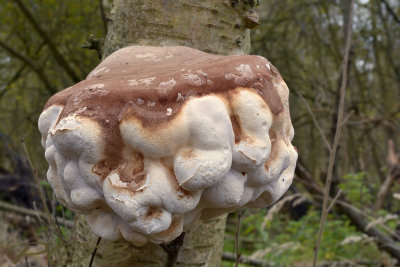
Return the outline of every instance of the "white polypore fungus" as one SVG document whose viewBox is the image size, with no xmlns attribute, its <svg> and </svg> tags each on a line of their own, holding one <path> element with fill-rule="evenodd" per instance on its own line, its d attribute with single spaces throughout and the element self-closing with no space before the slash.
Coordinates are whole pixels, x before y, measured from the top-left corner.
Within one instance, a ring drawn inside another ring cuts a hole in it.
<svg viewBox="0 0 400 267">
<path fill-rule="evenodd" d="M 84 213 L 91 228 L 98 235 L 109 240 L 125 239 L 137 245 L 169 242 L 181 234 L 184 226 L 198 216 L 206 219 L 244 207 L 264 207 L 279 199 L 291 184 L 298 153 L 292 145 L 293 129 L 289 116 L 288 89 L 278 72 L 266 59 L 256 56 L 216 56 L 186 47 L 159 47 L 133 46 L 119 50 L 108 57 L 83 81 L 57 94 L 50 99 L 39 119 L 39 125 L 46 158 L 49 163 L 48 179 L 59 200 L 69 208 Z M 182 70 L 198 70 L 186 74 L 182 76 Z"/>
</svg>

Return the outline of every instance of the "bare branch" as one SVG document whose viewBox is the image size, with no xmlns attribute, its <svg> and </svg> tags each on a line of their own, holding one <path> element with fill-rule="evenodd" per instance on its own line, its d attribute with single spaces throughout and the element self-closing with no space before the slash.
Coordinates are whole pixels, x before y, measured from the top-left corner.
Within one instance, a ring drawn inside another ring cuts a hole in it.
<svg viewBox="0 0 400 267">
<path fill-rule="evenodd" d="M 27 66 L 27 64 L 25 64 L 21 67 L 20 67 L 10 80 L 4 85 L 3 84 L 3 89 L 1 89 L 0 94 L 0 98 L 2 98 L 4 94 L 8 91 L 10 85 L 14 83 L 16 81 L 21 77 L 21 75 Z"/>
<path fill-rule="evenodd" d="M 375 266 L 379 264 L 379 261 L 365 261 L 361 260 L 355 261 L 344 260 L 342 261 L 335 261 L 323 262 L 317 265 L 319 267 L 328 267 L 335 266 L 339 267 L 352 266 L 358 265 L 356 266 Z M 255 259 L 247 257 L 242 256 L 241 259 L 240 263 L 245 264 L 247 265 L 245 266 L 261 266 L 268 267 L 279 266 L 279 264 L 277 264 L 258 259 Z M 226 261 L 233 262 L 235 261 L 235 255 L 231 253 L 227 252 L 223 252 L 222 260 Z"/>
<path fill-rule="evenodd" d="M 47 199 L 48 199 L 42 186 L 41 187 L 40 179 L 37 174 L 37 172 L 36 168 L 34 168 L 31 158 L 26 145 L 25 141 L 22 138 L 21 143 L 28 161 L 30 167 L 33 173 L 33 177 L 35 182 L 37 186 L 39 191 L 39 195 L 43 205 L 45 213 L 49 218 L 49 222 L 50 221 L 51 215 L 51 213 L 47 204 L 46 198 Z"/>
<path fill-rule="evenodd" d="M 330 153 L 331 151 L 331 147 L 327 139 L 325 134 L 324 133 L 317 120 L 308 103 L 306 99 L 299 93 L 298 94 L 305 104 L 308 111 L 312 118 L 314 122 L 314 123 L 319 131 L 319 132 L 329 151 Z"/>
<path fill-rule="evenodd" d="M 235 250 L 236 256 L 235 267 L 238 267 L 239 265 L 241 254 L 240 255 L 239 244 L 240 226 L 243 210 L 239 210 L 237 214 L 237 221 L 235 237 Z"/>
<path fill-rule="evenodd" d="M 63 68 L 71 79 L 76 83 L 80 81 L 81 80 L 80 78 L 61 54 L 58 50 L 56 46 L 53 41 L 41 27 L 32 14 L 24 4 L 22 0 L 14 0 L 14 1 L 18 6 L 35 29 L 37 32 L 46 43 L 53 55 L 58 64 Z"/>
<path fill-rule="evenodd" d="M 397 259 L 400 260 L 400 248 L 398 244 L 391 238 L 382 232 L 376 227 L 374 226 L 367 228 L 369 222 L 361 211 L 352 205 L 344 201 L 341 200 L 336 202 L 343 213 L 347 215 L 355 226 L 356 226 L 358 230 L 363 232 L 375 238 L 380 248 L 384 250 Z"/>
<path fill-rule="evenodd" d="M 336 154 L 339 143 L 343 122 L 345 94 L 347 85 L 347 70 L 348 66 L 349 56 L 351 45 L 352 30 L 353 18 L 353 12 L 354 0 L 351 0 L 349 8 L 346 42 L 342 73 L 342 78 L 340 90 L 340 97 L 338 111 L 338 116 L 336 125 L 336 129 L 328 166 L 327 177 L 324 192 L 323 204 L 320 225 L 318 236 L 315 247 L 313 262 L 313 267 L 316 266 L 319 249 L 326 220 L 328 212 L 328 202 L 331 185 Z"/>
<path fill-rule="evenodd" d="M 329 215 L 329 213 L 334 206 L 336 202 L 339 198 L 342 192 L 340 189 L 337 194 L 333 200 L 331 202 L 328 208 L 327 207 L 327 212 Z"/>
<path fill-rule="evenodd" d="M 49 93 L 54 94 L 58 91 L 53 87 L 52 87 L 50 82 L 46 75 L 44 73 L 43 69 L 30 59 L 29 58 L 10 47 L 6 44 L 4 42 L 0 41 L 0 46 L 12 56 L 18 59 L 23 62 L 33 70 L 38 76 L 41 81 L 42 81 Z"/>
<path fill-rule="evenodd" d="M 344 199 L 344 196 L 340 196 L 336 202 L 336 206 L 342 214 L 346 215 L 359 231 L 364 233 L 374 238 L 375 242 L 377 242 L 380 249 L 387 252 L 400 261 L 400 248 L 398 244 L 389 236 L 374 226 L 367 229 L 368 224 L 370 223 L 370 219 L 374 219 L 369 216 Z M 312 182 L 313 178 L 307 171 L 305 166 L 301 164 L 301 168 L 299 171 L 296 167 L 296 174 L 300 176 L 301 182 L 305 185 L 307 190 L 311 193 L 314 198 L 321 199 L 326 197 L 322 195 L 322 189 L 319 189 L 318 185 Z"/>
<path fill-rule="evenodd" d="M 96 243 L 95 247 L 92 253 L 90 261 L 88 266 L 91 267 L 92 267 L 92 266 L 94 259 L 95 256 L 100 242 L 101 241 L 101 237 L 98 237 L 98 239 Z"/>
<path fill-rule="evenodd" d="M 0 202 L 0 209 L 3 210 L 15 213 L 26 216 L 34 217 L 38 217 L 42 220 L 48 220 L 48 216 L 42 212 L 14 205 L 1 201 Z M 66 227 L 71 228 L 73 227 L 73 221 L 65 220 L 63 218 L 57 217 L 57 219 L 60 223 L 62 225 Z"/>
<path fill-rule="evenodd" d="M 400 24 L 400 20 L 397 16 L 395 12 L 393 10 L 389 4 L 386 0 L 381 0 L 381 2 L 385 5 L 386 9 L 388 12 L 398 24 Z"/>
<path fill-rule="evenodd" d="M 354 110 L 353 110 L 343 119 L 342 123 L 342 127 L 346 126 L 345 125 L 353 114 L 354 114 Z"/>
<path fill-rule="evenodd" d="M 107 21 L 104 9 L 103 0 L 98 0 L 99 2 L 100 11 L 103 24 L 104 32 L 106 35 L 107 33 Z"/>
<path fill-rule="evenodd" d="M 245 264 L 249 266 L 260 266 L 271 267 L 276 265 L 265 261 L 257 259 L 248 258 L 248 257 L 241 256 L 239 260 L 239 262 Z M 226 261 L 236 262 L 236 255 L 233 254 L 228 252 L 223 252 L 222 259 Z"/>
</svg>

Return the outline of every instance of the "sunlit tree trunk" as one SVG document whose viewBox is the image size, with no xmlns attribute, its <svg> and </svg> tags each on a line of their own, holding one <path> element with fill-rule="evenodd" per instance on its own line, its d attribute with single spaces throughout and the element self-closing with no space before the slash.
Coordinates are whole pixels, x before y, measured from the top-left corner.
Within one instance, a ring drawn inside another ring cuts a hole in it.
<svg viewBox="0 0 400 267">
<path fill-rule="evenodd" d="M 257 16 L 254 9 L 258 2 L 257 0 L 205 0 L 201 1 L 185 0 L 114 0 L 113 6 L 109 19 L 108 33 L 103 48 L 103 58 L 120 48 L 131 45 L 141 45 L 164 46 L 180 45 L 192 47 L 207 52 L 217 54 L 247 54 L 250 49 L 250 34 L 249 29 L 257 25 Z M 225 227 L 226 215 L 206 222 L 196 220 L 186 232 L 183 245 L 180 249 L 177 261 L 177 266 L 220 266 Z M 111 266 L 116 262 L 115 266 L 167 266 L 167 254 L 159 245 L 149 244 L 142 247 L 136 247 L 125 241 L 121 241 L 112 243 L 102 240 L 99 247 L 93 266 Z M 77 216 L 75 227 L 79 243 L 85 248 L 75 254 L 75 261 L 79 259 L 80 265 L 87 266 L 90 258 L 90 248 L 94 249 L 97 238 L 90 232 L 83 216 Z"/>
</svg>

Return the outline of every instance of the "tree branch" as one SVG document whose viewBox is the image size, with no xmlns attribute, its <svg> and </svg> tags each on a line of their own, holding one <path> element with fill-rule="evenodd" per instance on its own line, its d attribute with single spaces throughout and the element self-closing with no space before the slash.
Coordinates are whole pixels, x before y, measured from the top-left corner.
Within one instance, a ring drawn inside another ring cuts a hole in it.
<svg viewBox="0 0 400 267">
<path fill-rule="evenodd" d="M 347 85 L 347 70 L 348 66 L 349 56 L 351 45 L 352 28 L 353 18 L 353 12 L 354 0 L 351 0 L 349 8 L 349 17 L 346 40 L 345 51 L 343 62 L 343 71 L 341 84 L 340 91 L 340 97 L 338 111 L 338 115 L 335 134 L 329 160 L 326 183 L 325 185 L 323 203 L 320 225 L 318 236 L 315 247 L 313 262 L 313 266 L 316 266 L 319 249 L 326 220 L 328 213 L 328 202 L 333 174 L 333 170 L 336 154 L 338 147 L 343 123 L 345 94 Z"/>
<path fill-rule="evenodd" d="M 398 260 L 400 260 L 400 248 L 398 244 L 391 238 L 384 233 L 380 231 L 377 227 L 373 226 L 367 228 L 369 222 L 361 211 L 352 205 L 342 200 L 338 200 L 337 205 L 342 212 L 347 215 L 347 216 L 352 222 L 358 230 L 363 232 L 370 236 L 374 237 L 380 248 L 385 251 Z"/>
<path fill-rule="evenodd" d="M 249 266 L 258 266 L 271 267 L 276 265 L 265 261 L 257 259 L 254 259 L 243 256 L 242 255 L 239 259 L 239 262 L 245 264 Z M 223 252 L 222 257 L 223 260 L 232 262 L 236 262 L 236 255 L 228 252 Z"/>
<path fill-rule="evenodd" d="M 104 32 L 106 35 L 107 33 L 107 21 L 104 9 L 103 0 L 98 0 L 99 2 L 100 11 L 103 24 Z"/>
<path fill-rule="evenodd" d="M 22 0 L 14 0 L 14 1 L 18 6 L 32 25 L 37 32 L 46 43 L 52 53 L 53 54 L 56 61 L 66 72 L 71 79 L 76 83 L 77 83 L 81 80 L 80 78 L 61 54 L 58 50 L 52 39 L 51 39 L 41 27 L 34 17 L 28 9 L 24 4 Z"/>
<path fill-rule="evenodd" d="M 8 91 L 9 86 L 20 78 L 21 75 L 27 66 L 27 64 L 25 64 L 21 67 L 20 67 L 10 80 L 7 82 L 6 83 L 3 88 L 0 92 L 0 98 L 2 98 L 4 94 Z"/>
<path fill-rule="evenodd" d="M 18 59 L 23 62 L 27 65 L 37 74 L 39 78 L 44 84 L 49 93 L 54 94 L 58 91 L 53 87 L 52 87 L 50 82 L 46 75 L 44 73 L 43 69 L 30 59 L 24 55 L 18 52 L 1 41 L 0 42 L 0 46 L 12 56 Z"/>
<path fill-rule="evenodd" d="M 386 251 L 396 259 L 400 260 L 400 247 L 392 238 L 381 231 L 376 227 L 372 226 L 367 229 L 367 227 L 370 222 L 364 213 L 357 208 L 346 200 L 343 194 L 336 200 L 336 206 L 340 212 L 348 217 L 352 223 L 359 231 L 364 233 L 374 238 L 375 242 L 377 242 L 380 249 Z M 322 189 L 316 184 L 312 181 L 313 179 L 310 173 L 307 171 L 305 166 L 300 163 L 301 169 L 296 168 L 296 175 L 298 175 L 301 180 L 300 180 L 306 187 L 306 188 L 311 194 L 314 198 L 318 198 L 320 199 L 324 197 L 322 194 Z"/>
<path fill-rule="evenodd" d="M 377 266 L 379 263 L 379 261 L 365 261 L 361 260 L 357 261 L 351 261 L 345 260 L 343 261 L 333 261 L 323 262 L 317 265 L 319 267 L 329 267 L 334 266 L 341 267 L 357 265 L 358 266 Z M 277 264 L 258 259 L 254 259 L 247 257 L 242 256 L 241 259 L 240 263 L 246 264 L 246 266 L 259 266 L 268 267 L 279 266 L 279 264 Z M 231 253 L 227 252 L 223 252 L 222 259 L 225 261 L 234 262 L 235 260 L 235 255 Z"/>
<path fill-rule="evenodd" d="M 386 0 L 381 0 L 382 4 L 383 2 L 385 6 L 387 11 L 388 11 L 388 12 L 398 24 L 400 24 L 400 20 L 397 16 L 396 14 L 393 10 L 389 4 Z"/>
<path fill-rule="evenodd" d="M 14 205 L 1 201 L 0 202 L 0 209 L 22 215 L 27 216 L 34 217 L 38 217 L 43 220 L 47 221 L 48 219 L 48 215 L 44 214 L 43 212 L 37 211 Z M 57 217 L 57 221 L 62 225 L 69 228 L 73 228 L 74 223 L 73 222 L 60 217 Z"/>
<path fill-rule="evenodd" d="M 244 210 L 239 210 L 237 213 L 237 221 L 235 237 L 235 250 L 236 256 L 235 267 L 238 267 L 239 265 L 241 254 L 240 255 L 239 245 L 240 227 L 241 219 L 243 211 Z"/>
<path fill-rule="evenodd" d="M 328 149 L 330 153 L 331 151 L 331 147 L 325 135 L 316 118 L 309 105 L 307 101 L 300 92 L 297 92 L 298 96 L 302 99 L 307 109 L 307 110 L 312 118 L 312 119 L 318 130 L 322 138 L 325 143 L 325 144 Z"/>
<path fill-rule="evenodd" d="M 98 58 L 100 59 L 102 58 L 104 43 L 104 38 L 99 38 L 93 37 L 95 36 L 91 34 L 88 39 L 86 43 L 82 46 L 82 48 L 96 50 L 98 54 Z"/>
</svg>

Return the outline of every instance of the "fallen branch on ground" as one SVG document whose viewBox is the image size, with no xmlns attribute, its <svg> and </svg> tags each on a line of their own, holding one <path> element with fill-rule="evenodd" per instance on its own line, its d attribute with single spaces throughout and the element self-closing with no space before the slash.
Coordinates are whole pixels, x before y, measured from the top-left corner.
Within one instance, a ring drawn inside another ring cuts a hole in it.
<svg viewBox="0 0 400 267">
<path fill-rule="evenodd" d="M 392 238 L 374 226 L 366 229 L 370 221 L 365 215 L 365 214 L 349 202 L 342 194 L 337 200 L 335 206 L 339 211 L 342 214 L 346 215 L 359 231 L 364 233 L 373 238 L 378 245 L 380 249 L 386 251 L 393 257 L 400 261 L 400 248 L 399 244 L 395 242 Z M 300 160 L 299 161 L 296 167 L 296 173 L 298 181 L 301 182 L 314 198 L 321 199 L 323 196 L 323 191 L 321 187 L 316 183 L 312 176 L 307 170 L 307 169 Z"/>
<path fill-rule="evenodd" d="M 242 263 L 251 266 L 260 266 L 269 267 L 276 266 L 275 264 L 267 262 L 263 260 L 257 259 L 252 259 L 241 255 L 239 258 L 239 263 Z M 227 252 L 223 252 L 222 259 L 226 261 L 235 262 L 236 260 L 236 255 L 232 253 Z"/>
<path fill-rule="evenodd" d="M 1 201 L 0 202 L 0 209 L 23 215 L 25 215 L 37 218 L 38 217 L 43 220 L 49 223 L 48 220 L 48 215 L 43 212 L 25 208 L 11 204 Z M 59 224 L 65 226 L 63 227 L 73 228 L 74 223 L 72 222 L 74 221 L 66 220 L 65 219 L 60 217 L 56 217 L 57 220 Z"/>
</svg>

